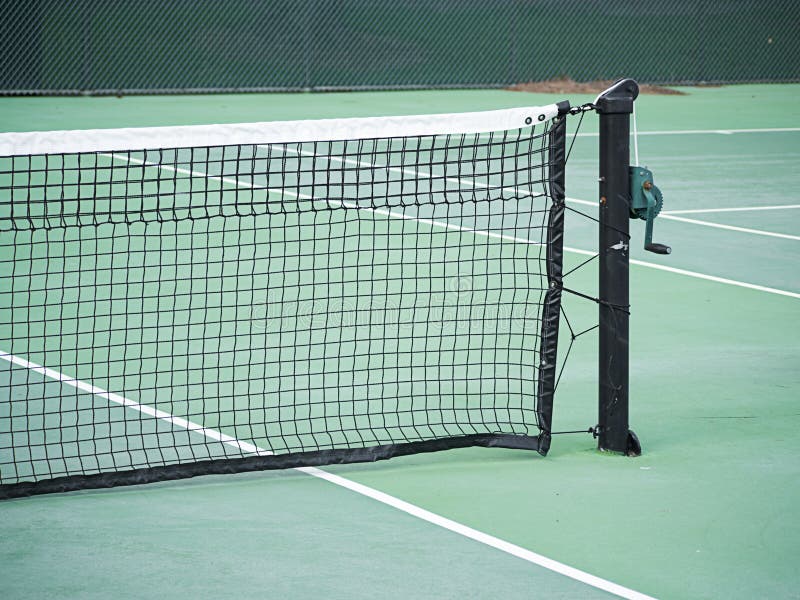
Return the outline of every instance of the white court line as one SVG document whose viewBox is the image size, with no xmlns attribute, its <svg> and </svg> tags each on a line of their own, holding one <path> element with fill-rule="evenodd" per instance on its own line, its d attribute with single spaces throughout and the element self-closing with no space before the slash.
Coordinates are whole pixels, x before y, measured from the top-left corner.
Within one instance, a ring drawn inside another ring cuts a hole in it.
<svg viewBox="0 0 800 600">
<path fill-rule="evenodd" d="M 635 259 L 630 259 L 630 263 L 636 265 L 686 276 L 749 289 L 800 299 L 800 293 L 797 293 L 784 290 L 716 276 L 710 275 L 669 266 Z M 564 249 L 571 252 L 588 256 L 593 256 L 598 253 L 580 249 L 565 247 Z M 566 200 L 573 203 L 596 207 L 597 203 L 569 197 Z"/>
<path fill-rule="evenodd" d="M 17 365 L 87 393 L 92 394 L 109 401 L 164 421 L 214 440 L 236 448 L 246 453 L 259 454 L 265 453 L 268 455 L 273 453 L 261 449 L 256 446 L 193 422 L 170 414 L 150 406 L 141 404 L 117 394 L 109 392 L 91 384 L 74 378 L 49 368 L 37 364 L 4 351 L 0 349 L 0 358 Z"/>
<path fill-rule="evenodd" d="M 800 131 L 800 127 L 788 127 L 786 128 L 760 128 L 738 129 L 718 129 L 686 130 L 639 131 L 638 136 L 663 135 L 681 135 L 712 134 L 727 135 L 743 133 L 762 133 L 785 132 L 796 132 Z M 599 132 L 585 132 L 583 133 L 578 133 L 576 137 L 599 137 Z"/>
<path fill-rule="evenodd" d="M 213 176 L 203 172 L 174 167 L 155 162 L 134 158 L 124 155 L 112 153 L 100 153 L 100 156 L 104 156 L 112 159 L 156 168 L 160 170 L 166 170 L 171 172 L 189 175 L 193 177 L 208 179 L 223 182 L 238 188 L 251 189 L 265 189 L 270 192 L 281 193 L 284 191 L 278 188 L 262 188 L 251 183 L 244 182 L 239 179 L 217 176 Z"/>
<path fill-rule="evenodd" d="M 800 299 L 800 293 L 750 283 L 668 266 L 630 258 L 630 263 L 636 265 L 690 277 L 767 293 Z M 197 176 L 224 181 L 242 187 L 252 188 L 252 184 L 244 184 L 237 181 L 205 174 L 196 173 Z M 588 256 L 594 256 L 596 252 L 565 246 L 565 251 Z M 507 240 L 530 244 L 534 242 L 525 238 L 510 236 L 502 236 Z M 568 197 L 567 201 L 596 207 L 596 203 L 574 198 Z M 446 223 L 427 219 L 427 224 L 442 227 L 459 227 Z M 163 165 L 152 165 L 159 168 L 192 174 L 191 172 Z M 400 213 L 385 212 L 389 216 L 396 216 L 407 219 L 414 219 L 416 218 Z M 493 232 L 486 232 L 482 234 L 492 237 L 501 235 Z M 133 160 L 126 157 L 113 157 L 124 160 Z M 273 190 L 277 193 L 285 193 L 285 190 Z M 479 230 L 464 229 L 475 233 Z"/>
<path fill-rule="evenodd" d="M 370 487 L 313 467 L 300 467 L 295 470 L 347 489 L 440 527 L 592 587 L 632 600 L 655 600 L 651 597 L 608 581 L 462 524 Z M 220 441 L 245 453 L 265 456 L 272 455 L 272 452 L 218 431 L 129 399 L 1 350 L 0 358 L 17 365 L 85 392 L 167 422 L 215 441 Z"/>
<path fill-rule="evenodd" d="M 598 206 L 598 202 L 593 202 L 571 197 L 566 197 L 566 201 L 572 203 L 580 204 L 589 206 L 597 208 L 596 207 Z"/>
<path fill-rule="evenodd" d="M 630 263 L 649 268 L 660 270 L 691 277 L 758 291 L 800 299 L 800 294 L 775 288 L 715 276 L 635 259 L 630 259 Z M 519 237 L 502 235 L 492 232 L 480 232 L 472 229 L 464 228 L 463 230 L 490 237 L 501 237 L 506 240 L 530 244 L 538 244 L 538 242 Z M 223 181 L 242 187 L 252 188 L 252 185 L 210 175 L 205 175 L 204 177 Z M 564 246 L 565 251 L 588 256 L 594 256 L 596 252 Z M 388 211 L 383 211 L 379 214 L 406 219 L 417 220 L 416 217 Z M 164 165 L 151 164 L 159 168 L 203 177 L 203 175 L 191 173 L 187 171 Z M 433 220 L 424 220 L 425 223 L 434 226 L 450 228 L 459 226 Z M 596 207 L 596 203 L 574 198 L 568 197 L 567 201 Z M 134 160 L 127 157 L 114 156 L 114 158 L 125 160 Z M 281 193 L 285 190 L 274 190 Z M 297 196 L 292 192 L 287 192 L 293 195 Z M 374 211 L 375 209 L 363 209 Z"/>
<path fill-rule="evenodd" d="M 678 214 L 690 214 L 713 213 L 759 211 L 790 209 L 795 209 L 800 208 L 800 204 L 790 204 L 788 205 L 777 205 L 757 206 L 739 207 L 715 208 L 676 210 L 672 210 L 662 211 L 662 214 L 667 214 L 671 215 Z"/>
<path fill-rule="evenodd" d="M 440 221 L 413 216 L 388 210 L 363 207 L 348 202 L 314 198 L 310 195 L 297 193 L 283 188 L 265 188 L 231 178 L 216 176 L 196 171 L 192 171 L 121 155 L 111 153 L 102 155 L 113 159 L 152 167 L 177 173 L 185 174 L 200 178 L 219 181 L 232 185 L 238 188 L 253 189 L 262 189 L 281 196 L 288 195 L 292 198 L 332 204 L 399 219 L 416 221 L 430 226 L 472 233 L 477 236 L 511 241 L 533 245 L 542 246 L 543 243 L 523 238 L 485 230 L 481 230 Z M 528 194 L 534 197 L 538 195 Z"/>
<path fill-rule="evenodd" d="M 699 279 L 773 294 L 800 299 L 800 293 L 792 292 L 780 289 L 725 278 L 687 270 L 656 263 L 652 263 L 636 259 L 629 259 L 630 264 L 636 265 Z M 596 256 L 597 252 L 589 251 L 565 246 L 563 250 L 586 256 Z"/>
<path fill-rule="evenodd" d="M 584 572 L 521 547 L 454 521 L 369 487 L 315 468 L 300 468 L 298 470 L 326 480 L 393 507 L 406 513 L 458 534 L 502 551 L 526 561 L 593 587 L 630 600 L 653 600 L 652 597 Z"/>
<path fill-rule="evenodd" d="M 349 208 L 358 208 L 365 211 L 400 219 L 413 220 L 432 226 L 471 232 L 480 236 L 539 245 L 543 244 L 521 238 L 493 232 L 473 229 L 439 221 L 414 217 L 392 211 L 363 207 L 343 202 L 336 203 Z M 188 170 L 111 153 L 104 156 L 116 159 L 197 177 L 220 181 L 240 188 L 257 189 L 258 186 L 232 178 L 209 175 L 201 172 Z M 702 226 L 771 237 L 800 241 L 800 236 L 721 224 L 675 216 L 671 213 L 662 212 L 659 217 Z M 281 148 L 295 153 L 323 158 L 327 160 L 371 168 L 387 168 L 383 166 L 361 161 L 317 154 L 307 151 L 298 151 L 287 148 Z M 289 195 L 295 198 L 326 202 L 330 201 L 314 198 L 308 195 L 295 193 L 288 190 L 277 188 L 263 188 L 269 192 L 284 195 Z M 386 170 L 426 178 L 433 178 L 429 173 L 416 172 L 412 169 L 391 167 Z M 596 203 L 574 198 L 568 196 L 567 201 L 595 207 Z M 529 193 L 522 189 L 502 188 L 503 190 L 526 194 L 532 197 L 538 197 L 543 194 Z M 473 187 L 487 188 L 487 184 L 471 181 Z M 464 183 L 470 180 L 446 178 L 449 182 Z"/>
<path fill-rule="evenodd" d="M 771 237 L 800 241 L 800 236 L 780 233 L 750 228 L 741 227 L 699 220 L 682 217 L 671 214 L 662 214 L 658 216 L 661 218 L 698 225 L 708 227 L 733 231 Z"/>
<path fill-rule="evenodd" d="M 722 224 L 676 216 L 671 212 L 660 212 L 658 218 L 679 221 L 702 226 L 752 234 L 800 241 L 800 236 L 773 232 L 768 231 Z M 573 203 L 596 207 L 598 203 L 575 198 L 568 197 L 567 201 Z"/>
<path fill-rule="evenodd" d="M 409 175 L 416 178 L 434 179 L 434 175 L 430 173 L 405 167 L 391 167 L 365 161 L 359 161 L 351 159 L 344 159 L 337 156 L 316 153 L 311 151 L 297 150 L 293 148 L 283 147 L 277 144 L 274 148 L 281 151 L 288 151 L 298 155 L 310 156 L 318 158 L 323 158 L 329 161 L 335 161 L 342 164 L 350 164 L 356 166 Z M 474 188 L 487 189 L 496 189 L 517 194 L 522 194 L 532 198 L 542 197 L 546 194 L 539 192 L 535 192 L 515 187 L 494 187 L 489 184 L 482 183 L 472 179 L 441 176 L 441 180 L 461 185 L 466 183 Z M 260 148 L 265 145 L 259 145 Z"/>
<path fill-rule="evenodd" d="M 800 298 L 800 294 L 780 289 L 701 273 L 635 259 L 630 259 L 630 263 L 636 265 L 718 283 L 779 295 L 796 298 Z M 595 256 L 595 252 L 564 246 L 565 251 L 588 256 Z M 571 197 L 566 197 L 566 201 L 579 204 L 596 207 L 597 203 Z M 522 238 L 507 236 L 504 239 L 526 243 L 533 243 L 532 241 Z M 372 163 L 361 163 L 355 164 L 372 168 L 384 168 Z M 322 157 L 344 163 L 345 159 L 324 155 Z M 435 221 L 427 221 L 433 225 L 443 226 L 447 224 Z M 415 218 L 404 215 L 402 218 Z M 313 153 L 309 153 L 314 156 L 320 156 Z M 411 169 L 409 174 L 414 174 Z M 780 236 L 784 234 L 774 234 Z M 525 190 L 516 190 L 520 192 Z"/>
</svg>

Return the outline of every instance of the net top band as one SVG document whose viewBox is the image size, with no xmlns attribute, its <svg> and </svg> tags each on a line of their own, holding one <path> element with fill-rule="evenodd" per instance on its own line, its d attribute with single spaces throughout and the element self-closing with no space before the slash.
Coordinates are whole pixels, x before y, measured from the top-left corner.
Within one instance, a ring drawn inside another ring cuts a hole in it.
<svg viewBox="0 0 800 600">
<path fill-rule="evenodd" d="M 552 104 L 539 107 L 525 107 L 488 111 L 442 114 L 359 118 L 283 121 L 209 125 L 79 130 L 0 133 L 0 156 L 10 156 L 178 148 L 326 141 L 333 141 L 457 134 L 475 134 L 520 129 L 549 121 L 559 114 L 559 105 Z"/>
</svg>

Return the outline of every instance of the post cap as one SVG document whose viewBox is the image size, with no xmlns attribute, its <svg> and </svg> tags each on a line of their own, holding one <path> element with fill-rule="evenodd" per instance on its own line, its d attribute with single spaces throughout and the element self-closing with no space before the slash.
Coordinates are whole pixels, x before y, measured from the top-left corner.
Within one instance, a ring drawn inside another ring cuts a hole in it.
<svg viewBox="0 0 800 600">
<path fill-rule="evenodd" d="M 628 78 L 624 78 L 619 80 L 610 87 L 604 91 L 596 98 L 594 103 L 598 112 L 602 114 L 625 113 L 632 113 L 633 109 L 633 103 L 639 95 L 639 86 L 635 80 Z"/>
</svg>

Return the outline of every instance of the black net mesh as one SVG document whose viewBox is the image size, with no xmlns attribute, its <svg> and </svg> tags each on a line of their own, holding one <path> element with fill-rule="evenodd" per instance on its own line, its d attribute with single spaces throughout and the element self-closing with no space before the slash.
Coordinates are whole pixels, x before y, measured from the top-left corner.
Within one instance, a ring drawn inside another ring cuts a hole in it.
<svg viewBox="0 0 800 600">
<path fill-rule="evenodd" d="M 409 452 L 478 444 L 548 450 L 560 292 L 548 291 L 559 275 L 564 162 L 564 118 L 555 122 L 497 133 L 173 149 L 0 157 L 0 491 L 7 494 L 143 481 L 201 473 L 376 459 Z"/>
</svg>

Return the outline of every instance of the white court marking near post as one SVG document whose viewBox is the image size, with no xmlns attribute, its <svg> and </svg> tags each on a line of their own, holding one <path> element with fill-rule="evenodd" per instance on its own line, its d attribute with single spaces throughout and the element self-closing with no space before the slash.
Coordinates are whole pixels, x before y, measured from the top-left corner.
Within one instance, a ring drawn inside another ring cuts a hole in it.
<svg viewBox="0 0 800 600">
<path fill-rule="evenodd" d="M 662 211 L 657 218 L 685 222 L 691 224 L 713 228 L 728 230 L 743 233 L 800 241 L 800 236 L 750 228 L 728 225 L 678 216 L 674 213 L 680 211 Z M 598 203 L 575 198 L 569 197 L 565 200 L 572 203 L 595 207 Z M 721 209 L 717 212 L 722 212 L 726 209 Z"/>
<path fill-rule="evenodd" d="M 800 293 L 780 289 L 751 283 L 668 266 L 635 259 L 631 259 L 631 264 L 722 284 L 744 288 L 767 293 L 800 299 Z M 205 174 L 172 167 L 168 165 L 152 164 L 156 168 L 184 173 L 219 181 L 239 187 L 252 188 L 253 184 L 232 179 Z M 565 246 L 564 251 L 590 256 L 596 254 L 593 252 Z M 567 197 L 566 201 L 596 207 L 597 203 L 571 197 Z M 431 220 L 424 221 L 431 226 L 451 228 L 452 224 Z M 531 244 L 532 240 L 500 234 L 505 239 Z M 107 154 L 108 157 L 119 160 L 134 160 L 122 155 Z M 350 159 L 342 159 L 334 157 L 327 158 L 341 161 Z M 280 194 L 280 189 L 270 190 Z M 414 218 L 404 214 L 403 218 Z M 386 212 L 390 216 L 394 216 L 394 213 Z M 144 161 L 135 160 L 139 164 Z"/>
<path fill-rule="evenodd" d="M 796 209 L 800 208 L 800 204 L 787 204 L 785 205 L 774 205 L 735 207 L 713 208 L 685 209 L 662 211 L 661 215 L 665 214 L 669 215 L 688 214 L 717 213 L 735 212 L 766 211 L 792 209 Z"/>
<path fill-rule="evenodd" d="M 800 236 L 750 228 L 729 225 L 694 219 L 678 216 L 668 213 L 663 213 L 658 216 L 664 219 L 678 221 L 696 225 L 756 235 L 800 241 Z"/>
<path fill-rule="evenodd" d="M 344 488 L 377 501 L 427 522 L 592 587 L 631 600 L 655 600 L 649 596 L 590 574 L 452 520 L 375 489 L 314 467 L 300 467 L 295 470 Z M 13 364 L 69 386 L 192 432 L 209 439 L 238 449 L 245 454 L 267 456 L 273 453 L 256 445 L 188 420 L 108 391 L 55 370 L 0 350 L 0 358 Z"/>
<path fill-rule="evenodd" d="M 687 130 L 638 131 L 638 135 L 643 136 L 675 135 L 708 135 L 712 134 L 719 135 L 747 134 L 752 133 L 771 133 L 794 132 L 800 132 L 800 127 L 786 127 L 784 128 L 756 128 L 734 129 L 709 129 Z M 598 137 L 600 133 L 594 132 L 577 133 L 577 137 Z"/>
</svg>

